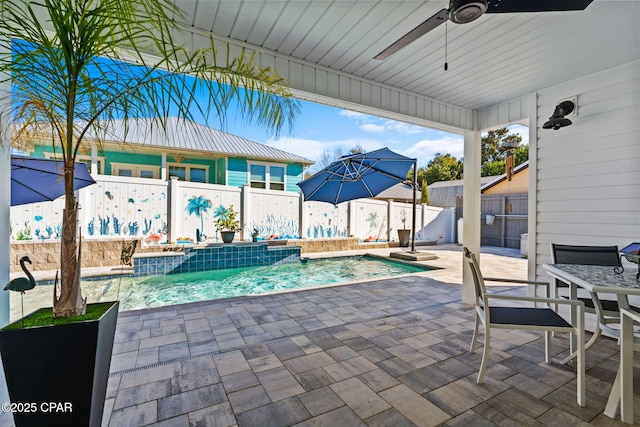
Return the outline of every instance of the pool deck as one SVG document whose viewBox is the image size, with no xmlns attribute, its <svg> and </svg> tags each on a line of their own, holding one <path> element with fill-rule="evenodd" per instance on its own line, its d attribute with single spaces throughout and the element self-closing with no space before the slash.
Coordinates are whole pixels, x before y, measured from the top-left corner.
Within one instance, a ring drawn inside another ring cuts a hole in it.
<svg viewBox="0 0 640 427">
<path fill-rule="evenodd" d="M 618 365 L 618 347 L 614 340 L 603 338 L 587 351 L 587 406 L 581 409 L 575 401 L 575 364 L 562 365 L 557 361 L 567 354 L 567 336 L 554 337 L 554 362 L 548 365 L 543 362 L 544 342 L 541 335 L 519 331 L 498 331 L 493 334 L 491 359 L 483 386 L 475 383 L 482 353 L 468 351 L 473 325 L 473 307 L 461 304 L 461 248 L 457 245 L 443 245 L 419 249 L 437 254 L 439 259 L 425 263 L 442 269 L 362 283 L 275 294 L 209 301 L 119 313 L 103 422 L 103 426 L 344 426 L 591 425 L 623 425 L 602 414 Z M 483 247 L 481 261 L 486 276 L 526 277 L 527 262 L 515 251 Z M 635 381 L 636 421 L 640 407 L 639 382 Z M 502 287 L 494 289 L 526 294 L 526 287 Z M 381 255 L 389 250 L 368 250 Z"/>
</svg>

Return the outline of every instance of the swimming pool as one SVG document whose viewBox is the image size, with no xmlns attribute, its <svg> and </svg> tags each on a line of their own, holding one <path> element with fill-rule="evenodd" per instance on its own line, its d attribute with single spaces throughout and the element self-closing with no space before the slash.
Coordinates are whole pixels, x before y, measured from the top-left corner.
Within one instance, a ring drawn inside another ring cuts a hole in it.
<svg viewBox="0 0 640 427">
<path fill-rule="evenodd" d="M 366 256 L 312 260 L 304 260 L 300 263 L 271 266 L 229 269 L 191 273 L 141 277 L 126 277 L 87 282 L 90 287 L 102 294 L 95 299 L 120 299 L 120 310 L 129 310 L 155 307 L 222 298 L 260 294 L 269 292 L 299 289 L 366 279 L 386 277 L 429 270 L 428 266 L 418 266 Z"/>
</svg>

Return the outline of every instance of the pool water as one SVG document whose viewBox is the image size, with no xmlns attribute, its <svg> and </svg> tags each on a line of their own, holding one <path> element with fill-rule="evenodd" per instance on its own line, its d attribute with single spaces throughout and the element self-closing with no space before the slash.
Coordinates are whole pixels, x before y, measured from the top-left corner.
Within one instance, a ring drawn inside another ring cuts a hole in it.
<svg viewBox="0 0 640 427">
<path fill-rule="evenodd" d="M 120 310 L 129 310 L 155 307 L 214 299 L 259 294 L 270 292 L 306 288 L 373 278 L 378 278 L 423 271 L 431 268 L 424 266 L 416 266 L 370 257 L 363 256 L 345 258 L 312 260 L 304 260 L 298 264 L 286 264 L 275 266 L 229 269 L 158 276 L 114 278 L 92 283 L 91 287 L 96 286 L 109 291 L 110 296 L 120 299 Z M 114 291 L 119 287 L 119 295 L 114 295 Z"/>
</svg>

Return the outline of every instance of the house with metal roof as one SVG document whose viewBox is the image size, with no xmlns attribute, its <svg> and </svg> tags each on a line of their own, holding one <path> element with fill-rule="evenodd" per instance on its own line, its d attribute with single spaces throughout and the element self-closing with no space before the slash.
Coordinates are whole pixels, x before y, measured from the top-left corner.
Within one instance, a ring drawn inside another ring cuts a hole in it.
<svg viewBox="0 0 640 427">
<path fill-rule="evenodd" d="M 289 191 L 299 191 L 295 184 L 303 179 L 303 170 L 314 162 L 306 158 L 200 124 L 175 117 L 169 117 L 165 129 L 154 124 L 148 119 L 128 119 L 125 126 L 124 120 L 113 120 L 98 132 L 88 135 L 77 157 L 77 161 L 86 163 L 93 174 L 163 179 L 174 177 L 186 181 L 233 186 L 249 185 L 255 188 Z M 32 146 L 30 155 L 38 157 L 61 158 L 59 147 L 53 148 L 49 140 L 43 139 Z"/>
</svg>

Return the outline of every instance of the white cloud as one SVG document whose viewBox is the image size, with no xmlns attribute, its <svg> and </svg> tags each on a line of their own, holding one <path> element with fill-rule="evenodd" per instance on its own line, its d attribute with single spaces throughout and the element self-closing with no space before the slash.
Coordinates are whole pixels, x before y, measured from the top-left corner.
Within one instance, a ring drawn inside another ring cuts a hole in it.
<svg viewBox="0 0 640 427">
<path fill-rule="evenodd" d="M 349 110 L 341 110 L 337 113 L 344 117 L 352 119 L 361 122 L 365 122 L 370 120 L 374 116 L 370 116 L 366 114 Z"/>
<path fill-rule="evenodd" d="M 450 154 L 458 159 L 462 158 L 464 154 L 464 141 L 462 136 L 451 135 L 438 139 L 427 139 L 418 141 L 414 143 L 402 153 L 407 156 L 417 158 L 419 166 L 425 166 L 437 153 Z"/>
<path fill-rule="evenodd" d="M 410 135 L 417 134 L 425 132 L 425 128 L 423 127 L 407 123 L 390 120 L 385 120 L 384 127 L 389 130 L 399 133 L 402 135 Z"/>
<path fill-rule="evenodd" d="M 385 126 L 373 124 L 371 123 L 367 123 L 360 126 L 360 129 L 366 132 L 373 133 L 381 133 L 385 131 L 386 130 Z"/>
<path fill-rule="evenodd" d="M 328 150 L 333 154 L 336 150 L 340 150 L 344 154 L 357 145 L 359 145 L 367 152 L 385 147 L 380 141 L 364 138 L 351 138 L 339 140 L 324 140 L 316 139 L 294 138 L 281 137 L 277 140 L 271 139 L 264 144 L 294 154 L 301 156 L 316 162 L 324 150 Z"/>
</svg>

